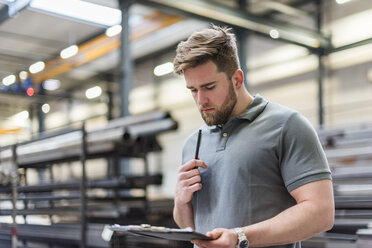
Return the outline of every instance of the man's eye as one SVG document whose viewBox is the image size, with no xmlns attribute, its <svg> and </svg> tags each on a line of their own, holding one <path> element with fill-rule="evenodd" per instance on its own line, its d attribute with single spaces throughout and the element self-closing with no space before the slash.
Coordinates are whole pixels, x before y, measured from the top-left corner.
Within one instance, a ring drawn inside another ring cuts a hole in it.
<svg viewBox="0 0 372 248">
<path fill-rule="evenodd" d="M 198 90 L 194 89 L 189 90 L 193 93 L 197 93 L 197 91 Z"/>
<path fill-rule="evenodd" d="M 211 86 L 206 87 L 207 90 L 211 90 L 215 88 L 215 85 Z"/>
</svg>

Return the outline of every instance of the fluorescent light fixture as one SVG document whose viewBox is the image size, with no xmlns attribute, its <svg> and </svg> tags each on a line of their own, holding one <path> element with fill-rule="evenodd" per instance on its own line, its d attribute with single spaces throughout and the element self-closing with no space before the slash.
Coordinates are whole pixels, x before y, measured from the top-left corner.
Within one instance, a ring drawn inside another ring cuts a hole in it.
<svg viewBox="0 0 372 248">
<path fill-rule="evenodd" d="M 275 29 L 270 30 L 270 34 L 269 32 L 270 37 L 274 39 L 278 39 L 280 36 L 279 32 Z"/>
<path fill-rule="evenodd" d="M 351 1 L 353 0 L 336 0 L 337 4 L 343 4 Z"/>
<path fill-rule="evenodd" d="M 25 110 L 16 114 L 9 118 L 12 120 L 17 121 L 24 121 L 28 119 L 29 117 L 29 112 Z"/>
<path fill-rule="evenodd" d="M 162 76 L 170 73 L 173 72 L 174 68 L 173 63 L 169 62 L 162 64 L 155 67 L 154 70 L 154 75 L 158 76 Z"/>
<path fill-rule="evenodd" d="M 48 103 L 44 103 L 46 104 L 43 104 L 41 108 L 44 114 L 45 112 L 45 114 L 48 113 L 50 110 L 50 105 Z"/>
<path fill-rule="evenodd" d="M 48 79 L 43 82 L 42 86 L 45 90 L 52 91 L 56 90 L 60 88 L 60 84 L 61 84 L 60 80 L 54 79 Z"/>
<path fill-rule="evenodd" d="M 370 69 L 369 69 L 367 73 L 367 77 L 368 81 L 372 83 L 372 68 Z"/>
<path fill-rule="evenodd" d="M 66 59 L 72 57 L 77 54 L 79 49 L 77 45 L 73 45 L 71 46 L 70 46 L 64 49 L 60 52 L 60 55 L 62 59 Z"/>
<path fill-rule="evenodd" d="M 88 99 L 91 99 L 99 97 L 102 93 L 102 91 L 101 87 L 97 86 L 90 88 L 86 90 L 85 94 Z"/>
<path fill-rule="evenodd" d="M 332 43 L 335 48 L 346 45 L 367 39 L 370 39 L 372 36 L 372 31 L 371 27 L 372 19 L 372 8 L 366 9 L 358 12 L 333 21 L 326 24 L 325 28 L 326 32 L 332 34 Z"/>
<path fill-rule="evenodd" d="M 113 26 L 112 26 L 105 31 L 107 32 L 105 32 L 108 37 L 112 37 L 118 34 L 122 31 L 122 26 L 120 25 L 115 25 Z"/>
<path fill-rule="evenodd" d="M 9 86 L 16 82 L 16 76 L 14 75 L 10 75 L 8 76 L 4 78 L 3 78 L 2 82 L 5 86 Z"/>
<path fill-rule="evenodd" d="M 28 76 L 28 73 L 25 71 L 21 71 L 19 74 L 20 79 L 22 80 L 26 80 Z"/>
<path fill-rule="evenodd" d="M 29 71 L 34 74 L 35 74 L 42 71 L 42 69 L 43 71 L 45 67 L 45 63 L 43 61 L 39 61 L 33 64 L 29 67 Z"/>
<path fill-rule="evenodd" d="M 36 10 L 47 12 L 82 21 L 106 26 L 112 26 L 121 23 L 121 11 L 118 9 L 108 7 L 92 3 L 86 1 L 74 0 L 33 0 L 30 4 L 30 8 Z"/>
</svg>

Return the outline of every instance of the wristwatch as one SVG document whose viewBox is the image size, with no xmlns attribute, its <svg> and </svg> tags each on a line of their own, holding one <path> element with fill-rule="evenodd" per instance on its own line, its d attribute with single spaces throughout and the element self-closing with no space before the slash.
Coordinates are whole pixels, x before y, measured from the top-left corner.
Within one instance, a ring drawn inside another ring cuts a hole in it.
<svg viewBox="0 0 372 248">
<path fill-rule="evenodd" d="M 236 246 L 236 248 L 249 248 L 249 242 L 246 236 L 241 228 L 234 228 L 234 231 L 237 233 L 238 237 L 238 242 Z"/>
</svg>

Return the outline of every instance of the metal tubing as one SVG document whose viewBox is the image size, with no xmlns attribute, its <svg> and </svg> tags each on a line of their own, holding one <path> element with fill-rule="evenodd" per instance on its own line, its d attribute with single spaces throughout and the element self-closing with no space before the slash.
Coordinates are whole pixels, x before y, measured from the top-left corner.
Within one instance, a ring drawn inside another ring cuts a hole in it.
<svg viewBox="0 0 372 248">
<path fill-rule="evenodd" d="M 162 178 L 162 174 L 154 174 L 150 175 L 146 178 L 142 176 L 126 176 L 125 178 L 113 179 L 102 180 L 86 181 L 86 188 L 92 189 L 95 188 L 113 189 L 116 188 L 124 189 L 137 188 L 139 189 L 144 188 L 149 185 L 157 185 L 161 184 Z M 20 193 L 51 192 L 57 190 L 75 190 L 79 189 L 80 185 L 80 181 L 74 181 L 70 182 L 56 183 L 36 185 L 24 186 L 20 186 L 17 191 Z M 8 187 L 0 187 L 0 193 L 10 193 L 11 189 Z"/>
<path fill-rule="evenodd" d="M 119 150 L 125 152 L 129 157 L 131 152 L 136 151 L 138 144 L 142 150 L 144 145 L 139 142 L 138 138 L 145 136 L 154 136 L 165 131 L 177 129 L 177 122 L 172 119 L 168 113 L 159 111 L 153 113 L 141 115 L 137 117 L 132 116 L 114 120 L 106 125 L 106 127 L 98 130 L 90 131 L 86 136 L 88 156 L 94 156 L 112 152 Z M 45 164 L 58 161 L 66 161 L 70 159 L 78 160 L 80 155 L 81 138 L 82 136 L 81 130 L 73 130 L 68 133 L 64 133 L 53 136 L 38 138 L 24 143 L 18 144 L 17 149 L 18 163 L 20 167 L 32 166 L 36 166 L 41 163 Z M 5 164 L 11 164 L 10 160 L 12 155 L 11 151 L 11 147 L 4 147 L 0 152 L 0 158 L 5 169 Z M 152 149 L 150 147 L 146 150 Z"/>
</svg>

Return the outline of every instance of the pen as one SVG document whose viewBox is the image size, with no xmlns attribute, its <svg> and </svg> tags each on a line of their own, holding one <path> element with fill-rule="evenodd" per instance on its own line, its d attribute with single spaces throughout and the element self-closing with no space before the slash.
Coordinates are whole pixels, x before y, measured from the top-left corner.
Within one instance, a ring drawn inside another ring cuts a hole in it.
<svg viewBox="0 0 372 248">
<path fill-rule="evenodd" d="M 201 139 L 202 130 L 200 129 L 199 129 L 197 141 L 195 156 L 194 158 L 196 159 L 200 159 L 198 158 L 199 152 L 199 150 Z"/>
</svg>

